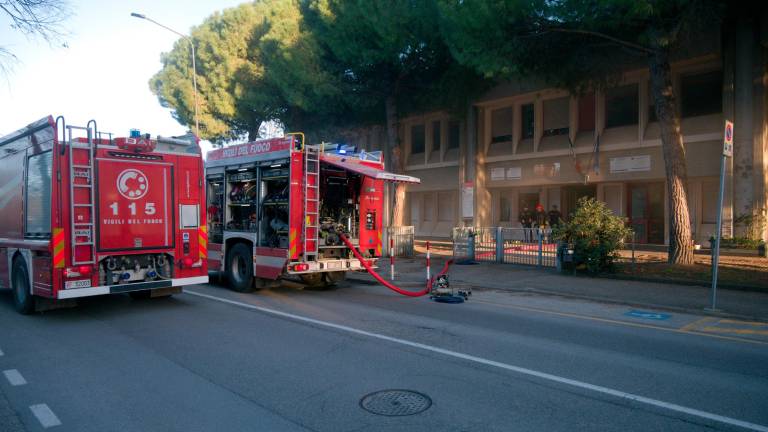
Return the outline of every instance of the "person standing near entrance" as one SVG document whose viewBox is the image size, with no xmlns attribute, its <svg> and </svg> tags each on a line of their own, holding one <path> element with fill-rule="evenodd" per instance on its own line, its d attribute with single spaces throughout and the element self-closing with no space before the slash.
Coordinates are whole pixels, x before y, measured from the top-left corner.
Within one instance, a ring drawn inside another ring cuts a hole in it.
<svg viewBox="0 0 768 432">
<path fill-rule="evenodd" d="M 562 213 L 558 210 L 558 206 L 556 205 L 552 205 L 552 209 L 548 212 L 549 224 L 552 227 L 559 226 L 561 222 Z"/>
<path fill-rule="evenodd" d="M 547 223 L 547 214 L 545 213 L 543 205 L 540 203 L 538 203 L 535 208 L 535 219 L 536 225 L 539 229 L 543 229 Z"/>
<path fill-rule="evenodd" d="M 533 221 L 533 216 L 527 205 L 524 205 L 519 215 L 519 221 L 524 229 L 524 237 L 526 242 L 531 241 L 531 229 Z"/>
</svg>

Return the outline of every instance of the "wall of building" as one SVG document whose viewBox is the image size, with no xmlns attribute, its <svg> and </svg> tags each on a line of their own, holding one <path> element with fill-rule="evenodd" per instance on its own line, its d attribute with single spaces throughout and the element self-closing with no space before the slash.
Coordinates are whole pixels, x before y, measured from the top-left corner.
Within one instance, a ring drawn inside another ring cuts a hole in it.
<svg viewBox="0 0 768 432">
<path fill-rule="evenodd" d="M 425 113 L 401 119 L 398 131 L 404 172 L 422 179 L 422 183 L 407 188 L 403 223 L 415 226 L 418 237 L 449 237 L 453 226 L 517 226 L 521 202 L 534 199 L 549 209 L 553 204 L 565 212 L 579 194 L 587 192 L 606 202 L 619 215 L 627 217 L 630 223 L 643 223 L 636 209 L 645 208 L 656 218 L 661 217 L 650 237 L 666 242 L 668 211 L 665 168 L 659 128 L 652 105 L 647 67 L 626 72 L 613 87 L 578 97 L 535 81 L 502 83 L 474 101 L 461 119 L 441 111 Z M 677 96 L 687 160 L 689 207 L 695 241 L 703 245 L 714 232 L 724 119 L 735 121 L 735 157 L 726 164 L 726 188 L 724 212 L 724 233 L 733 234 L 735 216 L 765 208 L 768 201 L 768 121 L 766 114 L 768 75 L 768 29 L 764 18 L 741 16 L 737 18 L 739 31 L 725 33 L 721 49 L 719 31 L 672 64 L 673 84 Z M 387 151 L 385 128 L 381 126 L 351 130 L 346 139 L 367 149 Z"/>
</svg>

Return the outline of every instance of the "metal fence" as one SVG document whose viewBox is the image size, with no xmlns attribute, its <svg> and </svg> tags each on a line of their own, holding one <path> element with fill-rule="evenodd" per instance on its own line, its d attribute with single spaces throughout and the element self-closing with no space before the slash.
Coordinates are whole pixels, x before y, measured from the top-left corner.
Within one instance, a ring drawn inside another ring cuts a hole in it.
<svg viewBox="0 0 768 432">
<path fill-rule="evenodd" d="M 386 229 L 384 241 L 382 245 L 383 249 L 383 256 L 389 256 L 390 238 L 394 240 L 394 257 L 414 257 L 414 237 L 415 231 L 414 226 L 391 226 Z"/>
<path fill-rule="evenodd" d="M 468 259 L 478 261 L 519 264 L 550 267 L 556 267 L 557 244 L 551 237 L 551 229 L 490 227 L 482 228 L 454 228 L 452 234 L 454 259 Z"/>
</svg>

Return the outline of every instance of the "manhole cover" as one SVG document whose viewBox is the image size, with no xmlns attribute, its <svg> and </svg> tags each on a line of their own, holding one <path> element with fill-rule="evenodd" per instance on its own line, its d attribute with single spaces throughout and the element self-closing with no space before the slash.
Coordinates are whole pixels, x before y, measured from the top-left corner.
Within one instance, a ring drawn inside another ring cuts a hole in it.
<svg viewBox="0 0 768 432">
<path fill-rule="evenodd" d="M 383 390 L 366 395 L 361 399 L 360 404 L 362 408 L 374 414 L 388 416 L 406 416 L 420 413 L 428 409 L 432 403 L 431 399 L 427 396 L 418 392 L 407 390 Z"/>
</svg>

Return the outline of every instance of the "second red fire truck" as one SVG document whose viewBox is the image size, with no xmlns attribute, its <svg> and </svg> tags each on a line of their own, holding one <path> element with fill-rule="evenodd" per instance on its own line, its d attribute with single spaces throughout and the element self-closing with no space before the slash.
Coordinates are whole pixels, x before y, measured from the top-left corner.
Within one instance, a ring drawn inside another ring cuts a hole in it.
<svg viewBox="0 0 768 432">
<path fill-rule="evenodd" d="M 295 275 L 311 285 L 328 285 L 342 279 L 347 271 L 363 269 L 362 265 L 342 239 L 347 236 L 365 258 L 373 262 L 383 254 L 382 224 L 384 207 L 384 188 L 386 182 L 419 183 L 418 178 L 385 172 L 380 152 L 367 152 L 343 146 L 329 145 L 305 146 L 302 134 L 225 147 L 209 152 L 206 159 L 207 207 L 210 239 L 209 250 L 209 269 L 225 273 L 231 288 L 238 291 L 246 291 L 275 284 L 282 276 Z"/>
<path fill-rule="evenodd" d="M 134 131 L 127 138 L 115 138 L 97 131 L 96 122 L 91 120 L 85 128 L 66 125 L 63 117 L 46 117 L 0 139 L 0 286 L 12 288 L 16 309 L 23 313 L 63 305 L 79 297 L 127 292 L 140 297 L 167 295 L 180 292 L 182 285 L 208 282 L 206 251 L 207 241 L 203 183 L 204 173 L 200 148 L 195 139 L 151 137 Z"/>
</svg>

